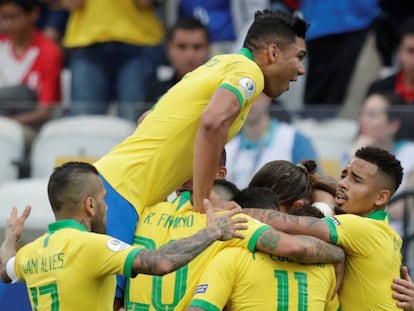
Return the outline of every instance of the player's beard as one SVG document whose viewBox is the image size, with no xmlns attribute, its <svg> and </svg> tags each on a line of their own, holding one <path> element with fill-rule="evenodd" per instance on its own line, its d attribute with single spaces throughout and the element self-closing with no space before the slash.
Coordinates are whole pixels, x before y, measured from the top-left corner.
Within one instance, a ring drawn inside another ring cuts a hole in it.
<svg viewBox="0 0 414 311">
<path fill-rule="evenodd" d="M 105 216 L 102 212 L 102 208 L 98 208 L 98 211 L 94 216 L 91 221 L 91 231 L 96 233 L 105 234 L 106 232 L 106 227 Z"/>
<path fill-rule="evenodd" d="M 334 211 L 335 215 L 337 215 L 346 214 L 346 212 L 340 207 L 336 205 L 335 204 Z"/>
</svg>

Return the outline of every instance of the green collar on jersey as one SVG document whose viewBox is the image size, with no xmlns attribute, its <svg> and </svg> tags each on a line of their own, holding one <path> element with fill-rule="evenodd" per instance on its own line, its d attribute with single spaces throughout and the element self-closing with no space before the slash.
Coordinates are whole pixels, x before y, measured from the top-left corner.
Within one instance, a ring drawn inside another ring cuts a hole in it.
<svg viewBox="0 0 414 311">
<path fill-rule="evenodd" d="M 377 210 L 363 217 L 374 219 L 377 220 L 384 220 L 388 218 L 388 213 L 384 210 Z"/>
<path fill-rule="evenodd" d="M 244 48 L 241 48 L 238 52 L 238 54 L 241 54 L 245 56 L 251 60 L 252 60 L 253 62 L 254 58 L 251 52 L 248 48 L 242 47 Z"/>
<path fill-rule="evenodd" d="M 48 225 L 48 232 L 51 233 L 61 229 L 67 228 L 71 228 L 76 229 L 82 231 L 88 231 L 85 226 L 84 226 L 78 222 L 73 219 L 67 219 L 63 220 L 60 220 L 55 222 Z"/>
</svg>

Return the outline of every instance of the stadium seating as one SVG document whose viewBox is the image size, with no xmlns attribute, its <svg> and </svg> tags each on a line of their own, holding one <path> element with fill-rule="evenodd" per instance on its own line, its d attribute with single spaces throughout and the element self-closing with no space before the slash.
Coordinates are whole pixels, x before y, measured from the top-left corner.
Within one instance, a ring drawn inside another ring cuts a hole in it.
<svg viewBox="0 0 414 311">
<path fill-rule="evenodd" d="M 40 178 L 49 177 L 55 166 L 71 160 L 79 160 L 89 162 L 93 162 L 106 153 L 112 148 L 133 132 L 136 126 L 133 122 L 113 116 L 75 116 L 52 120 L 45 124 L 36 138 L 33 144 L 30 162 L 31 170 L 31 177 Z"/>
<path fill-rule="evenodd" d="M 14 120 L 4 117 L 0 117 L 0 173 L 0 185 L 5 182 L 17 179 L 19 172 L 19 164 L 23 161 L 25 145 L 24 130 L 22 125 L 18 122 Z"/>
<path fill-rule="evenodd" d="M 2 212 L 0 214 L 0 240 L 3 240 L 4 236 L 4 227 L 8 218 L 9 218 L 11 209 L 15 205 L 18 209 L 20 215 L 24 208 L 24 207 L 30 204 L 32 207 L 31 215 L 26 222 L 24 232 L 21 241 L 23 244 L 30 241 L 44 233 L 47 228 L 47 224 L 54 221 L 54 217 L 48 200 L 47 191 L 47 185 L 48 179 L 46 178 L 39 179 L 27 178 L 7 182 L 0 185 L 0 200 L 2 208 Z"/>
<path fill-rule="evenodd" d="M 351 120 L 339 118 L 331 118 L 324 120 L 316 120 L 309 118 L 305 119 L 296 119 L 293 123 L 295 127 L 311 139 L 319 158 L 321 168 L 323 174 L 334 177 L 339 177 L 342 164 L 341 162 L 345 154 L 352 145 L 352 141 L 357 134 L 358 126 L 357 122 L 355 120 Z"/>
</svg>

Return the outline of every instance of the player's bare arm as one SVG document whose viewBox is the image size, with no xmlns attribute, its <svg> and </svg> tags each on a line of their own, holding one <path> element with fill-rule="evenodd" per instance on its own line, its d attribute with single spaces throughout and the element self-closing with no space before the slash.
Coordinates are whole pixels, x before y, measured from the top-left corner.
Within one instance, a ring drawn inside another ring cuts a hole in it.
<svg viewBox="0 0 414 311">
<path fill-rule="evenodd" d="M 22 234 L 25 221 L 29 217 L 31 210 L 31 206 L 27 206 L 23 211 L 22 215 L 18 216 L 16 207 L 13 207 L 11 213 L 10 218 L 7 220 L 5 232 L 5 239 L 2 244 L 0 250 L 0 269 L 1 277 L 4 282 L 11 282 L 11 281 L 6 271 L 6 265 L 9 260 L 16 255 L 17 249 L 17 242 L 20 238 Z"/>
<path fill-rule="evenodd" d="M 133 266 L 136 273 L 140 273 L 158 275 L 163 275 L 176 270 L 188 263 L 215 241 L 218 240 L 224 241 L 234 238 L 245 238 L 237 231 L 247 229 L 246 223 L 248 219 L 241 217 L 232 217 L 241 212 L 241 210 L 236 208 L 220 215 L 215 215 L 211 209 L 207 207 L 207 227 L 190 237 L 185 238 L 163 246 L 158 250 L 144 250 L 139 253 L 135 259 Z"/>
<path fill-rule="evenodd" d="M 345 258 L 343 250 L 339 247 L 326 242 L 314 237 L 308 236 L 286 234 L 273 229 L 269 229 L 260 236 L 256 244 L 256 249 L 279 256 L 283 256 L 295 261 L 303 263 L 336 263 L 343 262 Z"/>
<path fill-rule="evenodd" d="M 200 125 L 196 137 L 194 155 L 193 172 L 193 189 L 194 211 L 205 212 L 202 203 L 204 198 L 210 198 L 213 183 L 215 176 L 215 170 L 211 168 L 217 167 L 222 151 L 227 140 L 230 126 L 239 114 L 241 108 L 240 103 L 236 95 L 227 89 L 219 88 L 214 92 L 208 105 L 202 114 Z"/>
<path fill-rule="evenodd" d="M 291 234 L 297 234 L 310 235 L 320 239 L 327 242 L 331 242 L 330 232 L 327 223 L 319 218 L 313 217 L 301 216 L 297 216 L 279 212 L 279 211 L 260 209 L 243 209 L 243 213 L 250 215 L 252 217 L 270 225 L 274 228 L 283 232 Z"/>
</svg>

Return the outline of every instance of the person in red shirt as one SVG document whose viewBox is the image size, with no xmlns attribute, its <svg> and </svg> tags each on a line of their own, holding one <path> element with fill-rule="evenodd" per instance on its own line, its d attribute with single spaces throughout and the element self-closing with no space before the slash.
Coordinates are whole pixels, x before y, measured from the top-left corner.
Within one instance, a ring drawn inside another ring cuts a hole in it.
<svg viewBox="0 0 414 311">
<path fill-rule="evenodd" d="M 16 120 L 25 126 L 29 142 L 41 125 L 51 118 L 53 109 L 60 101 L 60 75 L 62 67 L 62 54 L 60 48 L 51 40 L 47 38 L 35 28 L 35 23 L 39 15 L 39 3 L 35 0 L 0 0 L 0 28 L 3 32 L 0 36 L 0 98 L 2 103 L 1 114 L 5 115 Z"/>
</svg>

